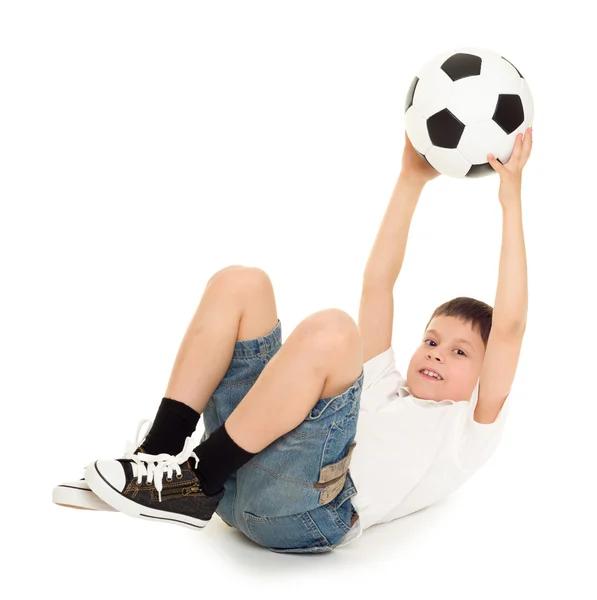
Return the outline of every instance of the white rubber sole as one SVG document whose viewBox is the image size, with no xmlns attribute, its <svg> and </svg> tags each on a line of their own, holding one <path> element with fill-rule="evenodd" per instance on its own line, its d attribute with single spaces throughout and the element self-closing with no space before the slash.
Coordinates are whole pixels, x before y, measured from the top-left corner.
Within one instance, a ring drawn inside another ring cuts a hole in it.
<svg viewBox="0 0 597 600">
<path fill-rule="evenodd" d="M 75 509 L 101 511 L 114 511 L 116 510 L 99 498 L 87 485 L 85 481 L 58 485 L 53 489 L 52 500 L 55 504 Z"/>
<path fill-rule="evenodd" d="M 137 503 L 129 499 L 109 483 L 102 475 L 97 468 L 97 461 L 88 466 L 85 472 L 85 479 L 92 491 L 102 500 L 118 511 L 133 517 L 142 518 L 160 522 L 166 522 L 181 525 L 195 530 L 203 528 L 210 521 L 205 521 L 185 515 L 171 512 L 154 509 Z"/>
</svg>

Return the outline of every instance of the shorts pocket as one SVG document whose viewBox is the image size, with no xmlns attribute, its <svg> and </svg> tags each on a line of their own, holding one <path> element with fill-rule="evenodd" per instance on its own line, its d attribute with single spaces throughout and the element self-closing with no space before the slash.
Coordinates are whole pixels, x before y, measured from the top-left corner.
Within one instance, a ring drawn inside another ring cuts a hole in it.
<svg viewBox="0 0 597 600">
<path fill-rule="evenodd" d="M 330 546 L 326 538 L 322 534 L 313 520 L 307 512 L 291 515 L 276 517 L 262 517 L 243 510 L 243 515 L 249 536 L 253 541 L 275 552 L 324 552 L 329 550 Z"/>
<path fill-rule="evenodd" d="M 327 465 L 320 470 L 319 478 L 317 482 L 313 484 L 315 489 L 319 490 L 319 502 L 320 506 L 328 504 L 338 496 L 346 488 L 347 477 L 352 454 L 357 443 L 353 442 L 348 447 L 342 459 Z M 332 428 L 331 435 L 335 429 Z"/>
</svg>

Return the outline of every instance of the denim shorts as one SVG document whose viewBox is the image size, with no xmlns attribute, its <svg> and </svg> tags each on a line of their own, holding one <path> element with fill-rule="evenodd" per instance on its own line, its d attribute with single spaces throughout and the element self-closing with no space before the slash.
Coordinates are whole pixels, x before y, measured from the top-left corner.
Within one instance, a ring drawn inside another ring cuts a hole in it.
<svg viewBox="0 0 597 600">
<path fill-rule="evenodd" d="M 275 552 L 290 553 L 317 553 L 333 550 L 356 522 L 358 515 L 349 499 L 358 493 L 349 472 L 350 457 L 353 452 L 364 373 L 341 395 L 319 399 L 302 423 L 273 442 L 229 477 L 225 483 L 225 494 L 215 511 L 224 522 L 240 531 L 254 542 Z M 281 324 L 279 320 L 277 326 L 264 337 L 236 342 L 230 366 L 203 412 L 204 432 L 202 442 L 221 426 L 252 387 L 266 365 L 281 347 Z"/>
</svg>

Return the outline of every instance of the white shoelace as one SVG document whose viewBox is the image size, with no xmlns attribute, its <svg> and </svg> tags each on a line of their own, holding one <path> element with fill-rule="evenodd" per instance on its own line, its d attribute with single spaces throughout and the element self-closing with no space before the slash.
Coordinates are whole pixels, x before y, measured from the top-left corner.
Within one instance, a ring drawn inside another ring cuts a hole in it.
<svg viewBox="0 0 597 600">
<path fill-rule="evenodd" d="M 148 420 L 142 420 L 138 425 L 136 437 L 136 443 L 127 442 L 125 450 L 124 458 L 132 460 L 133 473 L 137 478 L 137 484 L 142 484 L 142 477 L 146 475 L 146 480 L 148 484 L 154 483 L 155 487 L 158 492 L 159 501 L 161 502 L 161 491 L 163 487 L 163 478 L 165 473 L 170 480 L 174 472 L 179 476 L 181 473 L 180 465 L 184 463 L 191 457 L 195 459 L 195 466 L 199 464 L 199 460 L 193 449 L 198 445 L 192 436 L 187 437 L 182 451 L 176 456 L 164 453 L 153 455 L 142 453 L 134 454 L 135 450 L 140 446 L 147 433 L 151 427 L 152 422 Z M 146 422 L 149 426 L 142 438 L 140 435 L 141 431 Z"/>
</svg>

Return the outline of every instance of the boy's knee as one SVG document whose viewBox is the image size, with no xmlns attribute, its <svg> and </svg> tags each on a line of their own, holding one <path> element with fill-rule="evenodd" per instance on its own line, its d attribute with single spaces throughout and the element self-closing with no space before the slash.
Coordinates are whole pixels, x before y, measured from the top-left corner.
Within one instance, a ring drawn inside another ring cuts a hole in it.
<svg viewBox="0 0 597 600">
<path fill-rule="evenodd" d="M 343 310 L 335 308 L 330 308 L 315 313 L 307 319 L 312 332 L 322 343 L 336 345 L 345 346 L 349 344 L 361 342 L 361 336 L 358 326 L 352 317 Z"/>
<path fill-rule="evenodd" d="M 262 288 L 266 287 L 271 288 L 272 284 L 268 275 L 262 268 L 240 265 L 230 265 L 218 271 L 210 278 L 208 283 L 217 283 L 231 288 L 239 288 L 245 291 L 249 288 Z"/>
<path fill-rule="evenodd" d="M 221 279 L 225 277 L 229 277 L 229 274 L 238 272 L 248 268 L 251 268 L 244 265 L 229 265 L 217 271 L 209 278 L 209 282 Z"/>
</svg>

